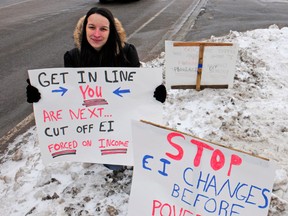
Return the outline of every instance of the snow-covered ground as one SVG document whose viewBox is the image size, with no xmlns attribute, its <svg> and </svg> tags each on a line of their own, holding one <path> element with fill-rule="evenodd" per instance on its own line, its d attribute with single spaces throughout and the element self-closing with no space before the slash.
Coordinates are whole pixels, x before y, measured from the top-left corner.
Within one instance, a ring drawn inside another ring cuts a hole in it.
<svg viewBox="0 0 288 216">
<path fill-rule="evenodd" d="M 279 29 L 275 24 L 267 29 L 260 29 L 244 32 L 235 32 L 231 31 L 229 35 L 217 38 L 213 37 L 208 41 L 219 42 L 234 42 L 239 44 L 239 52 L 233 89 L 206 89 L 199 92 L 194 90 L 170 90 L 164 106 L 164 118 L 165 126 L 208 140 L 274 160 L 278 165 L 269 212 L 269 216 L 281 216 L 288 215 L 288 93 L 288 28 Z M 128 206 L 133 170 L 128 169 L 121 173 L 114 173 L 100 164 L 67 163 L 56 163 L 43 167 L 35 126 L 26 132 L 9 145 L 9 149 L 1 159 L 0 170 L 0 216 L 22 216 L 87 215 L 91 216 L 98 215 L 119 215 L 124 216 L 128 214 Z M 164 52 L 160 57 L 143 65 L 147 67 L 164 67 Z"/>
</svg>

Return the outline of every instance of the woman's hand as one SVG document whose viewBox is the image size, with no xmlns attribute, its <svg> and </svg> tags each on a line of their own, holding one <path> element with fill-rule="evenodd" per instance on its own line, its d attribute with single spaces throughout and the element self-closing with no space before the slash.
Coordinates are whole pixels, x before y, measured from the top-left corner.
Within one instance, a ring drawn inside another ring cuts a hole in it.
<svg viewBox="0 0 288 216">
<path fill-rule="evenodd" d="M 28 86 L 27 84 L 26 90 L 27 102 L 30 103 L 38 102 L 41 98 L 41 94 L 37 88 L 31 85 L 30 81 L 28 78 L 27 80 Z"/>
<path fill-rule="evenodd" d="M 155 99 L 161 102 L 162 103 L 164 103 L 166 99 L 167 95 L 166 87 L 162 84 L 160 85 L 156 88 L 154 92 L 154 96 L 153 97 L 157 98 Z"/>
</svg>

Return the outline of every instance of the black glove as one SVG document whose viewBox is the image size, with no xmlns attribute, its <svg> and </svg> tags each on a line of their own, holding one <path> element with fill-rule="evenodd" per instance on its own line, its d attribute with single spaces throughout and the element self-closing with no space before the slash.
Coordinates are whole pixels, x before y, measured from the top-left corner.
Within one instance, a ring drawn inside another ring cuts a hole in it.
<svg viewBox="0 0 288 216">
<path fill-rule="evenodd" d="M 27 79 L 28 86 L 27 84 L 26 90 L 27 102 L 30 103 L 37 102 L 41 99 L 41 95 L 39 91 L 36 87 L 32 86 L 29 79 Z"/>
<path fill-rule="evenodd" d="M 157 98 L 155 99 L 161 102 L 162 103 L 164 103 L 166 99 L 167 95 L 166 87 L 162 84 L 163 85 L 160 85 L 156 88 L 154 92 L 154 96 L 153 97 Z"/>
</svg>

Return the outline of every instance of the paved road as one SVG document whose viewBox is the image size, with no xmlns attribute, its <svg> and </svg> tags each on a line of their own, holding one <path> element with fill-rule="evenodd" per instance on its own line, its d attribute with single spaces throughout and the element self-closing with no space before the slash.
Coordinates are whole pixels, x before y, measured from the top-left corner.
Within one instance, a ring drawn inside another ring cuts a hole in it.
<svg viewBox="0 0 288 216">
<path fill-rule="evenodd" d="M 186 36 L 185 40 L 189 41 L 193 41 L 207 39 L 211 37 L 211 35 L 217 36 L 221 36 L 226 35 L 232 30 L 237 31 L 245 31 L 260 28 L 266 28 L 273 24 L 277 24 L 279 27 L 288 26 L 288 0 L 216 0 L 209 0 L 206 5 L 205 9 L 198 18 L 195 24 Z"/>
<path fill-rule="evenodd" d="M 73 46 L 71 38 L 71 31 L 76 20 L 80 13 L 86 11 L 86 8 L 92 6 L 91 2 L 87 1 L 69 0 L 58 1 L 57 6 L 53 3 L 57 1 L 49 1 L 49 5 L 45 0 L 10 0 L 8 1 L 1 1 L 0 6 L 0 29 L 1 33 L 0 42 L 0 69 L 1 73 L 0 78 L 1 83 L 0 88 L 0 138 L 14 127 L 32 112 L 32 106 L 26 102 L 26 93 L 25 93 L 27 74 L 27 69 L 51 67 L 62 67 L 63 63 L 63 51 Z"/>
<path fill-rule="evenodd" d="M 1 143 L 7 143 L 7 139 L 18 133 L 24 125 L 27 127 L 34 123 L 32 112 L 32 105 L 26 102 L 26 95 L 25 91 L 27 75 L 27 70 L 40 68 L 63 67 L 63 54 L 73 47 L 72 33 L 78 18 L 85 14 L 90 7 L 99 6 L 103 6 L 96 0 L 48 0 L 26 0 L 1 0 L 0 5 L 0 30 L 1 34 L 0 41 L 0 112 L 0 154 L 1 152 Z M 141 61 L 146 61 L 155 58 L 160 52 L 164 50 L 164 39 L 171 39 L 176 35 L 185 35 L 183 32 L 180 34 L 181 26 L 190 15 L 197 12 L 206 0 L 143 0 L 139 1 L 125 3 L 113 2 L 103 5 L 112 11 L 115 16 L 119 18 L 125 27 L 130 42 L 134 44 L 137 48 Z M 7 134 L 11 129 L 15 129 L 11 133 Z M 15 128 L 16 124 L 20 127 Z M 17 124 L 21 121 L 21 125 Z"/>
<path fill-rule="evenodd" d="M 32 113 L 32 106 L 26 102 L 25 89 L 28 69 L 63 66 L 63 53 L 73 46 L 72 33 L 77 19 L 93 6 L 100 6 L 97 0 L 50 0 L 48 5 L 46 0 L 1 0 L 0 5 L 0 29 L 1 33 L 0 42 L 0 82 L 0 138 L 27 116 Z M 272 24 L 276 24 L 280 27 L 287 26 L 288 14 L 288 0 L 276 0 L 272 2 L 268 0 L 141 0 L 141 1 L 122 4 L 118 2 L 105 4 L 123 23 L 126 29 L 129 41 L 135 44 L 138 50 L 141 60 L 145 61 L 155 58 L 164 48 L 164 39 L 195 41 L 209 38 L 213 35 L 219 36 L 228 34 L 230 30 L 243 31 L 258 28 L 265 28 Z M 31 118 L 26 121 L 31 123 Z M 202 13 L 198 16 L 201 9 Z"/>
</svg>

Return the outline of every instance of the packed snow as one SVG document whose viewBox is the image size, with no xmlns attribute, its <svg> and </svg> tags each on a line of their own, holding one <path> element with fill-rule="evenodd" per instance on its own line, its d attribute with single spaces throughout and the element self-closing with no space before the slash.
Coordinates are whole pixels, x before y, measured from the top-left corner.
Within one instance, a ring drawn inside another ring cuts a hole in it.
<svg viewBox="0 0 288 216">
<path fill-rule="evenodd" d="M 280 29 L 275 25 L 265 29 L 258 29 L 245 32 L 231 31 L 228 35 L 221 37 L 211 37 L 208 41 L 217 42 L 231 42 L 239 44 L 239 53 L 236 66 L 234 85 L 232 89 L 205 89 L 200 91 L 192 90 L 169 90 L 167 99 L 163 107 L 164 126 L 207 140 L 218 143 L 275 161 L 278 165 L 269 212 L 269 216 L 281 216 L 288 215 L 288 92 L 288 27 Z M 2 216 L 17 216 L 86 215 L 92 216 L 97 215 L 109 216 L 118 215 L 124 216 L 128 214 L 128 207 L 133 171 L 130 166 L 123 172 L 114 172 L 99 164 L 75 163 L 70 162 L 54 163 L 45 167 L 42 163 L 35 125 L 26 132 L 15 139 L 9 146 L 7 152 L 0 158 L 0 207 Z M 143 67 L 161 67 L 165 73 L 165 53 L 161 53 L 160 57 L 150 62 L 143 63 Z"/>
</svg>

